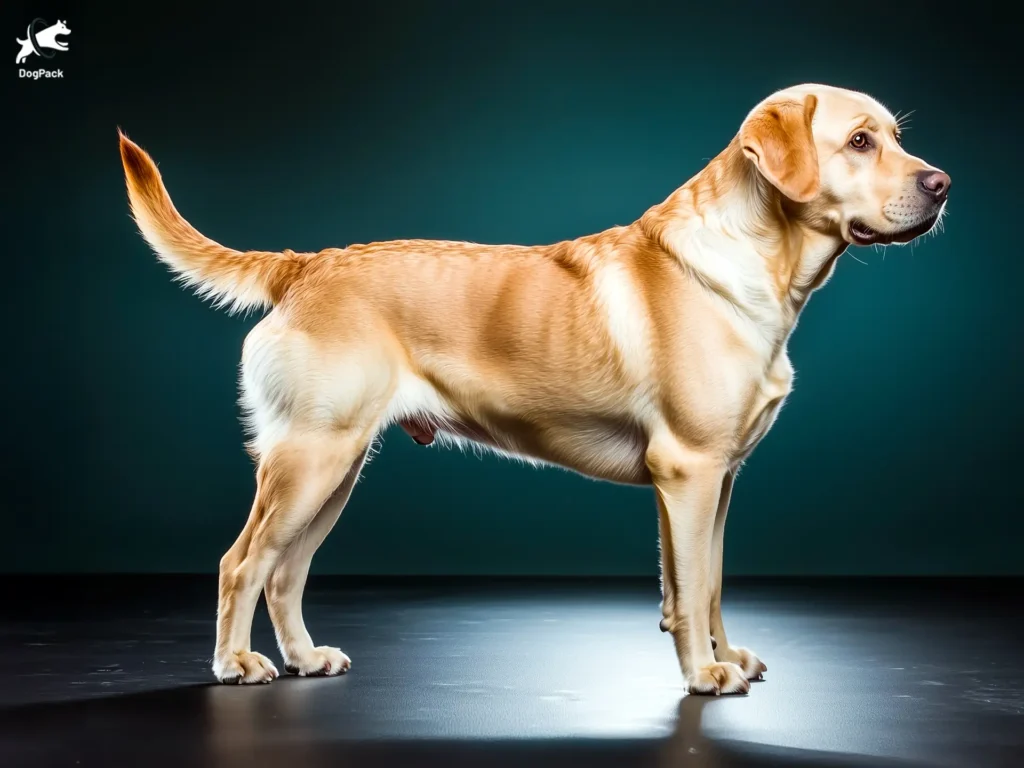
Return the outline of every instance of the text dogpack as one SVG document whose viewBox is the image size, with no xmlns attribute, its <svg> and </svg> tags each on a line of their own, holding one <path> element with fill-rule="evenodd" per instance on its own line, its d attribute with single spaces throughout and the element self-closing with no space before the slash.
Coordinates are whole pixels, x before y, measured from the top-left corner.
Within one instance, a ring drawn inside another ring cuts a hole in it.
<svg viewBox="0 0 1024 768">
<path fill-rule="evenodd" d="M 19 78 L 36 80 L 40 79 L 57 78 L 63 78 L 64 76 L 62 69 L 49 70 L 45 69 L 28 70 L 24 69 L 19 69 Z"/>
</svg>

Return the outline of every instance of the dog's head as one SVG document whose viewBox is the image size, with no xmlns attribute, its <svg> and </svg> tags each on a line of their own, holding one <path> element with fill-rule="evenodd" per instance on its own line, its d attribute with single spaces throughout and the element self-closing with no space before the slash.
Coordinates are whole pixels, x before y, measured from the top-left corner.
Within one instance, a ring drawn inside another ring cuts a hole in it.
<svg viewBox="0 0 1024 768">
<path fill-rule="evenodd" d="M 56 24 L 52 26 L 55 30 L 55 35 L 61 35 L 70 34 L 70 29 L 66 25 L 64 21 L 58 20 Z"/>
<path fill-rule="evenodd" d="M 822 85 L 802 85 L 778 92 L 754 108 L 740 128 L 739 147 L 761 175 L 790 200 L 801 205 L 805 217 L 836 229 L 847 242 L 862 245 L 877 243 L 906 243 L 929 231 L 942 216 L 950 186 L 950 176 L 902 149 L 900 124 L 888 110 L 872 98 L 860 93 Z"/>
</svg>

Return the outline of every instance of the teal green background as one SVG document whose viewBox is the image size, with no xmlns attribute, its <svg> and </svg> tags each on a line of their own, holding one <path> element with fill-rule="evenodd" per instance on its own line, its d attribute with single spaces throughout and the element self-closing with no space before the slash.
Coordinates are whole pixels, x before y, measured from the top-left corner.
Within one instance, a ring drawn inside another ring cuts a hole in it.
<svg viewBox="0 0 1024 768">
<path fill-rule="evenodd" d="M 156 7 L 5 5 L 2 30 L 12 39 L 34 17 L 67 19 L 72 50 L 45 64 L 64 69 L 63 81 L 19 81 L 10 46 L 2 126 L 4 433 L 1 571 L 213 571 L 245 519 L 255 485 L 235 407 L 237 364 L 243 337 L 256 320 L 216 312 L 175 285 L 145 247 L 128 216 L 116 143 L 117 125 L 154 154 L 177 206 L 201 231 L 233 247 L 304 250 L 406 236 L 540 244 L 630 222 L 693 175 L 732 138 L 746 112 L 766 94 L 795 82 L 819 81 L 868 91 L 894 110 L 915 110 L 906 147 L 952 174 L 947 231 L 910 249 L 852 250 L 808 308 L 790 343 L 797 385 L 776 426 L 740 476 L 729 523 L 725 569 L 732 574 L 1023 574 L 1020 455 L 1022 377 L 1019 129 L 1021 117 L 1016 32 L 977 15 L 941 13 L 933 4 L 709 3 L 437 3 L 281 5 L 261 11 L 163 3 Z M 500 460 L 418 448 L 393 429 L 313 567 L 318 572 L 393 574 L 655 574 L 657 519 L 650 491 L 593 482 L 557 469 L 539 471 Z"/>
</svg>

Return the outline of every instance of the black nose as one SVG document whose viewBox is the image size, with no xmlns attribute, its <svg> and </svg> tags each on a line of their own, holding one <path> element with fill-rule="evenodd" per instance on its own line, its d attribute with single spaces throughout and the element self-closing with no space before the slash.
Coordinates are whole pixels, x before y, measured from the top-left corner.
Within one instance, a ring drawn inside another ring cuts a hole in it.
<svg viewBox="0 0 1024 768">
<path fill-rule="evenodd" d="M 919 189 L 927 196 L 937 203 L 941 203 L 946 200 L 950 188 L 951 180 L 949 176 L 941 171 L 933 170 L 922 171 L 917 174 L 917 184 Z"/>
</svg>

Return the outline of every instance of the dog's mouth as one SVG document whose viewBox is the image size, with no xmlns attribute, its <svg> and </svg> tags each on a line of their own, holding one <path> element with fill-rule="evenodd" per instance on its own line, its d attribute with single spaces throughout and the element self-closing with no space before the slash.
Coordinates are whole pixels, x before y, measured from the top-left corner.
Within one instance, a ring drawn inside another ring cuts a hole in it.
<svg viewBox="0 0 1024 768">
<path fill-rule="evenodd" d="M 922 222 L 904 230 L 883 233 L 870 227 L 858 219 L 851 220 L 848 225 L 848 230 L 850 238 L 854 244 L 863 246 L 878 244 L 886 245 L 894 243 L 906 243 L 928 232 L 938 220 L 939 214 L 937 213 Z"/>
</svg>

